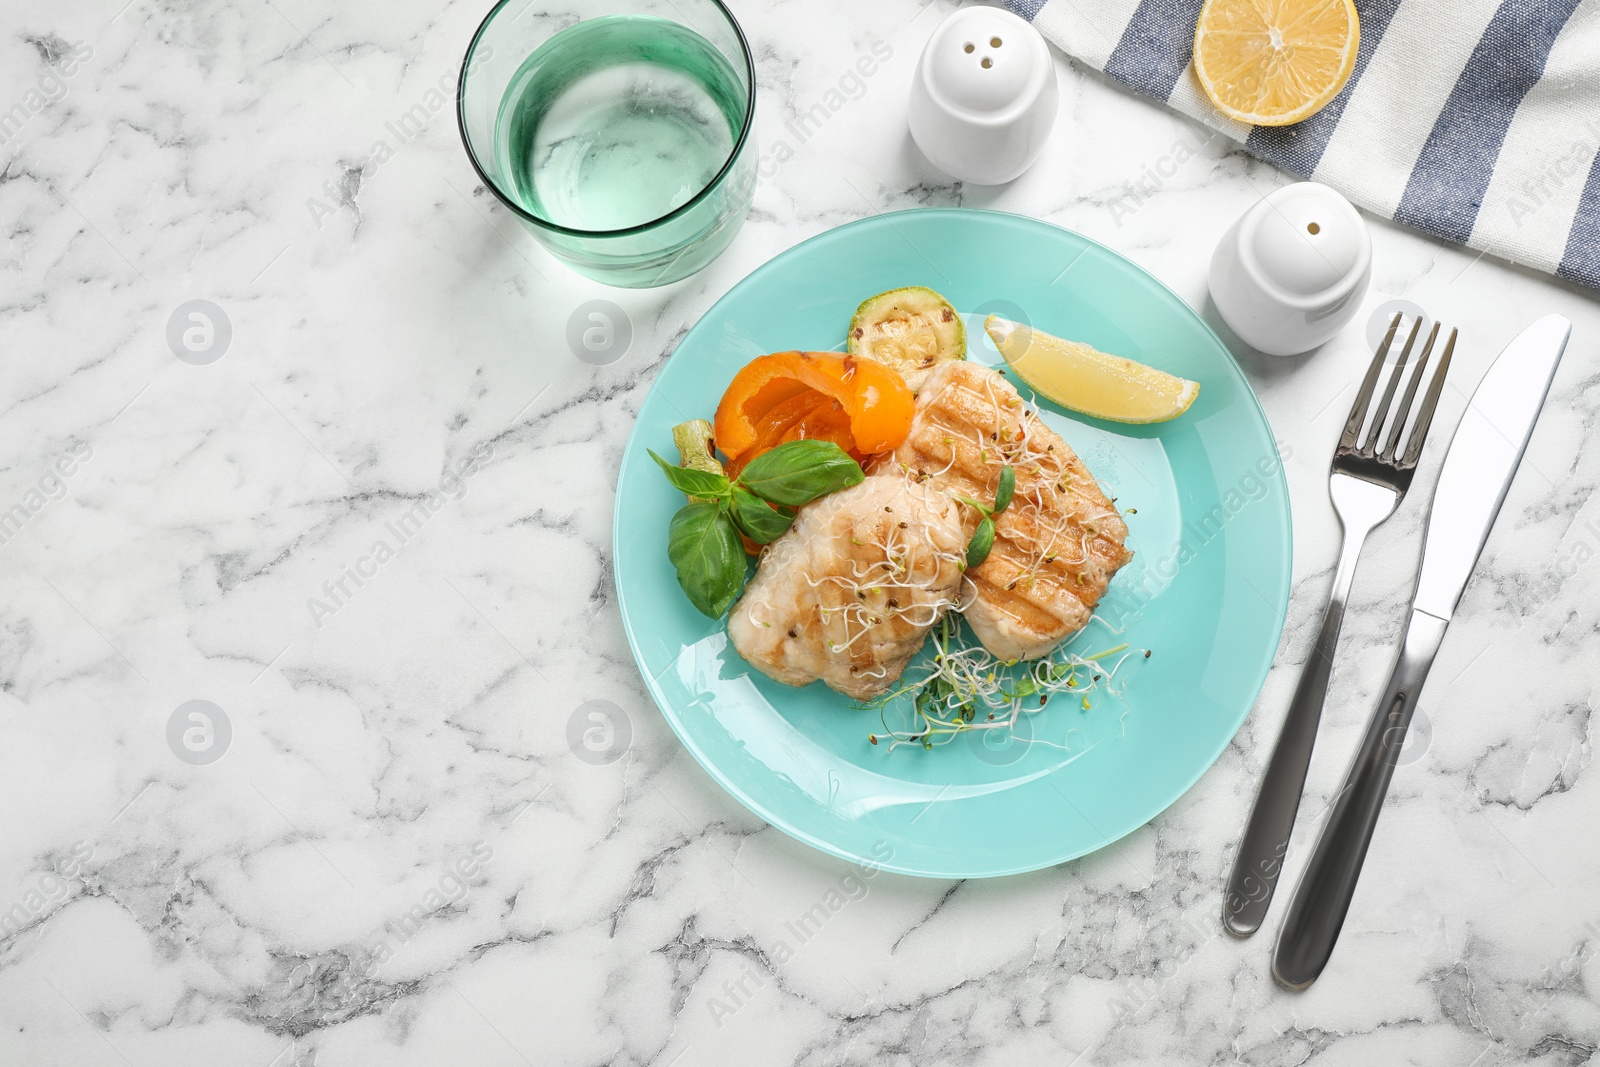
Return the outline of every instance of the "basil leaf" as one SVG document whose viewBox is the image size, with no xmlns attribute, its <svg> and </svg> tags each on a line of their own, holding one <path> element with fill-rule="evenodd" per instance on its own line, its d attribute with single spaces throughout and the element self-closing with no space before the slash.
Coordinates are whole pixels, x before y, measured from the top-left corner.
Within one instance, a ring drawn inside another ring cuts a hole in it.
<svg viewBox="0 0 1600 1067">
<path fill-rule="evenodd" d="M 737 597 L 745 575 L 745 555 L 735 527 L 721 504 L 705 503 L 689 503 L 679 510 L 672 519 L 668 539 L 668 557 L 676 569 L 678 581 L 692 604 L 705 615 L 719 619 L 729 608 Z"/>
<path fill-rule="evenodd" d="M 1015 486 L 1015 472 L 1012 465 L 1006 464 L 1003 468 L 998 482 L 992 514 L 999 514 L 1005 511 L 1014 496 Z"/>
<path fill-rule="evenodd" d="M 781 506 L 776 508 L 742 487 L 734 487 L 732 494 L 732 518 L 738 528 L 753 541 L 759 544 L 768 544 L 787 531 L 796 516 L 794 509 Z"/>
<path fill-rule="evenodd" d="M 968 545 L 966 556 L 966 567 L 970 570 L 982 564 L 991 551 L 995 538 L 995 528 L 992 519 L 986 517 L 979 524 Z"/>
<path fill-rule="evenodd" d="M 738 480 L 739 485 L 764 499 L 781 505 L 798 506 L 824 495 L 861 482 L 865 478 L 861 468 L 842 448 L 832 442 L 808 439 L 781 444 L 751 461 L 743 470 Z"/>
<path fill-rule="evenodd" d="M 677 489 L 690 496 L 711 497 L 720 497 L 727 494 L 730 484 L 725 475 L 673 465 L 651 450 L 647 450 L 649 454 L 664 471 L 670 483 Z"/>
</svg>

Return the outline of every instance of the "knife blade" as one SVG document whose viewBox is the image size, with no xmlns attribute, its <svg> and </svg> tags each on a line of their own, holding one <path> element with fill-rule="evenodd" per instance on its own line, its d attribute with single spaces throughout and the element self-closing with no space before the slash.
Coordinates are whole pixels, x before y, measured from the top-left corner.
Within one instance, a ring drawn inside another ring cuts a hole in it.
<svg viewBox="0 0 1600 1067">
<path fill-rule="evenodd" d="M 1423 558 L 1406 631 L 1389 678 L 1299 883 L 1275 948 L 1272 974 L 1282 985 L 1302 990 L 1319 978 L 1338 940 L 1420 692 L 1528 443 L 1570 335 L 1571 323 L 1560 315 L 1548 315 L 1528 327 L 1503 350 L 1478 386 L 1448 448 L 1429 515 Z"/>
<path fill-rule="evenodd" d="M 1571 333 L 1571 321 L 1553 313 L 1528 326 L 1502 351 L 1479 384 L 1451 440 L 1436 487 L 1413 607 L 1441 619 L 1450 619 L 1478 559 L 1529 440 Z"/>
</svg>

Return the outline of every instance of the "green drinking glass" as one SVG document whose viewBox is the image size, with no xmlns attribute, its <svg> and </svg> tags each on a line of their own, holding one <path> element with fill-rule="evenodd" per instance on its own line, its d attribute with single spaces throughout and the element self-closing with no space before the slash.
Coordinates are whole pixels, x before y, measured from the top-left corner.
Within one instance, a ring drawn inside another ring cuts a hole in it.
<svg viewBox="0 0 1600 1067">
<path fill-rule="evenodd" d="M 750 207 L 755 181 L 753 58 L 741 29 L 721 0 L 575 0 L 548 11 L 543 0 L 499 0 L 479 27 L 465 55 L 458 91 L 458 121 L 468 156 L 484 183 L 556 257 L 587 277 L 616 287 L 645 288 L 676 281 L 704 267 L 732 241 Z"/>
</svg>

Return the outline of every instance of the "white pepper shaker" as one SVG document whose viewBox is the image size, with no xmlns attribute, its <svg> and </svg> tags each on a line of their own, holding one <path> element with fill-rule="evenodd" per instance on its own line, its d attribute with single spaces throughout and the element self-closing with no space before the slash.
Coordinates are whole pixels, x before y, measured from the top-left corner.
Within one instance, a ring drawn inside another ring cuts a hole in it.
<svg viewBox="0 0 1600 1067">
<path fill-rule="evenodd" d="M 1371 272 L 1371 241 L 1367 226 L 1355 208 L 1337 191 L 1316 182 L 1301 182 L 1274 191 L 1243 214 L 1220 239 L 1210 266 L 1209 289 L 1221 316 L 1241 339 L 1260 351 L 1276 355 L 1298 354 L 1319 346 L 1337 334 L 1357 312 L 1368 289 Z"/>
</svg>

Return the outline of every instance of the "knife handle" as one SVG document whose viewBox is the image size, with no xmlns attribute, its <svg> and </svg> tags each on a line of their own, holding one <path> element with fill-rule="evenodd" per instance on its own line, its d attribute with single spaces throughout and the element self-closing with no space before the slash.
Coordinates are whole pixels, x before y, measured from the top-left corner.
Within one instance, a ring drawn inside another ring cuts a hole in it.
<svg viewBox="0 0 1600 1067">
<path fill-rule="evenodd" d="M 1297 889 L 1277 943 L 1273 965 L 1274 978 L 1289 988 L 1303 989 L 1316 980 L 1330 958 L 1354 894 L 1360 873 L 1422 687 L 1449 622 L 1419 610 L 1413 610 L 1392 673 Z"/>
</svg>

